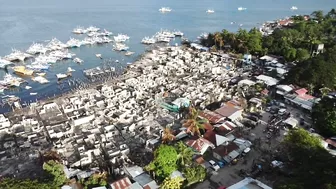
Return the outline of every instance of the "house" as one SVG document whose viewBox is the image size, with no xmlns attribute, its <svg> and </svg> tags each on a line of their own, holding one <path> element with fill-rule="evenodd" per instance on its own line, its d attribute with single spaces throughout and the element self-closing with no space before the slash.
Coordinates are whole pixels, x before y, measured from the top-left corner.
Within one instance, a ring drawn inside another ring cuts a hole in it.
<svg viewBox="0 0 336 189">
<path fill-rule="evenodd" d="M 276 88 L 277 89 L 276 94 L 283 96 L 286 94 L 287 94 L 293 91 L 293 88 L 291 86 L 287 85 L 277 85 Z"/>
<path fill-rule="evenodd" d="M 125 189 L 132 185 L 132 184 L 129 178 L 128 177 L 124 177 L 126 178 L 123 178 L 112 183 L 110 185 L 112 189 Z"/>
<path fill-rule="evenodd" d="M 279 81 L 276 79 L 272 77 L 264 75 L 260 75 L 256 77 L 256 79 L 264 83 L 268 86 L 272 86 L 276 85 Z"/>
<path fill-rule="evenodd" d="M 243 110 L 240 106 L 236 105 L 235 105 L 231 102 L 232 103 L 227 103 L 223 106 L 214 112 L 224 117 L 228 118 L 232 121 L 238 120 L 238 119 L 242 118 L 242 114 Z"/>
<path fill-rule="evenodd" d="M 235 184 L 228 187 L 227 189 L 272 189 L 272 188 L 266 185 L 258 180 L 248 177 L 239 182 Z"/>
<path fill-rule="evenodd" d="M 250 108 L 251 111 L 258 110 L 262 110 L 262 100 L 258 98 L 254 97 L 249 100 Z"/>
<path fill-rule="evenodd" d="M 223 161 L 221 160 L 229 159 L 229 157 L 226 157 L 233 151 L 239 149 L 238 145 L 234 144 L 236 143 L 231 142 L 226 145 L 221 145 L 217 147 L 213 150 L 213 156 L 217 159 Z"/>
<path fill-rule="evenodd" d="M 225 119 L 226 118 L 221 115 L 216 113 L 209 110 L 203 110 L 205 111 L 201 111 L 199 115 L 201 117 L 206 119 L 212 124 L 216 124 L 224 121 Z"/>
<path fill-rule="evenodd" d="M 140 184 L 140 186 L 141 186 L 146 189 L 155 189 L 159 188 L 159 187 L 155 181 L 146 173 L 143 173 L 139 175 L 132 179 L 136 182 Z"/>
<path fill-rule="evenodd" d="M 141 167 L 137 166 L 133 166 L 131 167 L 125 167 L 124 169 L 127 175 L 128 175 L 133 179 L 137 176 L 145 172 L 143 170 Z"/>
<path fill-rule="evenodd" d="M 186 141 L 186 145 L 194 149 L 194 150 L 202 155 L 210 148 L 214 149 L 215 148 L 214 144 L 204 138 L 200 138 L 196 139 L 197 140 L 191 139 Z"/>
</svg>

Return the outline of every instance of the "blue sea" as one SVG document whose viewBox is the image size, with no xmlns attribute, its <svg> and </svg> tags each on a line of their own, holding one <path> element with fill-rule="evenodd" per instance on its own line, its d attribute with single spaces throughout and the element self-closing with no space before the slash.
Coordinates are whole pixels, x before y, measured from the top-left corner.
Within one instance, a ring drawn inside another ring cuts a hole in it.
<svg viewBox="0 0 336 189">
<path fill-rule="evenodd" d="M 145 51 L 146 47 L 139 43 L 144 36 L 151 36 L 161 29 L 176 30 L 182 31 L 186 37 L 192 40 L 204 32 L 220 31 L 225 28 L 231 31 L 237 31 L 240 27 L 246 29 L 259 26 L 263 22 L 298 14 L 309 14 L 316 10 L 322 10 L 326 12 L 336 5 L 336 0 L 145 0 L 141 1 L 137 0 L 69 0 L 0 0 L 0 58 L 10 53 L 12 48 L 24 51 L 34 42 L 44 43 L 54 37 L 65 43 L 70 37 L 83 38 L 70 32 L 77 26 L 88 27 L 92 25 L 109 30 L 115 34 L 122 33 L 129 35 L 131 39 L 126 43 L 135 54 L 128 58 L 122 53 L 112 51 L 112 44 L 97 46 L 85 46 L 70 50 L 85 62 L 81 65 L 75 64 L 71 60 L 56 63 L 49 70 L 46 77 L 51 83 L 42 85 L 25 78 L 32 89 L 27 90 L 23 87 L 6 92 L 2 95 L 15 95 L 20 97 L 22 102 L 30 102 L 60 94 L 70 90 L 66 80 L 59 83 L 56 78 L 55 73 L 65 73 L 68 67 L 75 69 L 71 80 L 77 80 L 86 81 L 82 71 L 88 68 L 92 68 L 101 65 L 102 60 L 96 58 L 95 54 L 99 53 L 106 59 L 120 60 L 113 66 L 124 67 L 127 62 L 132 62 Z M 162 7 L 170 7 L 173 12 L 162 14 L 157 10 Z M 215 9 L 215 14 L 206 14 L 207 9 Z M 3 77 L 6 71 L 0 70 L 0 81 Z M 289 9 L 293 6 L 299 7 L 295 12 Z M 237 7 L 245 7 L 246 11 L 238 11 Z M 9 108 L 0 107 L 0 114 Z M 39 95 L 31 96 L 32 92 Z"/>
</svg>

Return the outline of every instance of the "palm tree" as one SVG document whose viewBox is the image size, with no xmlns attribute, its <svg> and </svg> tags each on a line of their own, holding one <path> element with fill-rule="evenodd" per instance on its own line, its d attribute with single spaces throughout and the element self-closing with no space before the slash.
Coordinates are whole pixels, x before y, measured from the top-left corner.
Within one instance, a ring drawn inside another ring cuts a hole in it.
<svg viewBox="0 0 336 189">
<path fill-rule="evenodd" d="M 204 124 L 208 122 L 208 120 L 199 118 L 199 113 L 194 107 L 190 107 L 189 110 L 189 114 L 187 119 L 183 124 L 183 126 L 187 128 L 187 132 L 192 134 L 193 135 L 201 135 L 200 130 L 204 130 Z"/>
<path fill-rule="evenodd" d="M 161 141 L 162 139 L 162 143 L 168 143 L 174 140 L 175 140 L 175 136 L 173 135 L 171 130 L 170 128 L 166 126 L 164 130 L 163 131 Z"/>
<path fill-rule="evenodd" d="M 217 32 L 214 34 L 214 37 L 215 45 L 216 47 L 219 42 L 219 46 L 221 50 L 221 46 L 223 43 L 223 39 L 221 33 Z"/>
<path fill-rule="evenodd" d="M 331 89 L 326 87 L 323 87 L 318 90 L 321 92 L 323 98 L 325 96 L 330 92 L 331 92 Z"/>
<path fill-rule="evenodd" d="M 187 146 L 182 142 L 181 141 L 177 143 L 176 147 L 178 154 L 178 158 L 182 166 L 188 165 L 191 164 L 193 155 L 196 153 L 192 151 L 192 149 Z"/>
</svg>

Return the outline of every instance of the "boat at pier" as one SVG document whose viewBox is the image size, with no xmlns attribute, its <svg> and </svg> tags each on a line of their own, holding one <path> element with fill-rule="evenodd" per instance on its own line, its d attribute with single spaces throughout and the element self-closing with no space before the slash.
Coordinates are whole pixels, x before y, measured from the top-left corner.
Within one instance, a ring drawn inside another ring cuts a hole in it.
<svg viewBox="0 0 336 189">
<path fill-rule="evenodd" d="M 38 77 L 33 77 L 32 80 L 41 84 L 49 83 L 49 81 L 45 78 L 41 76 L 36 76 Z"/>
<path fill-rule="evenodd" d="M 76 58 L 75 57 L 73 61 L 76 63 L 80 64 L 84 62 L 83 60 L 77 57 Z"/>
<path fill-rule="evenodd" d="M 49 49 L 45 48 L 43 44 L 37 43 L 33 43 L 27 50 L 26 52 L 33 55 L 41 53 L 41 54 L 45 54 L 48 50 Z"/>
<path fill-rule="evenodd" d="M 62 50 L 64 51 L 59 50 L 57 51 L 53 51 L 48 55 L 56 58 L 59 60 L 68 59 L 74 58 L 73 57 L 76 55 L 67 51 L 69 50 Z"/>
<path fill-rule="evenodd" d="M 13 65 L 13 63 L 7 60 L 3 59 L 0 57 L 0 69 L 6 69 L 9 65 Z"/>
<path fill-rule="evenodd" d="M 115 36 L 114 37 L 115 42 L 125 42 L 125 41 L 130 39 L 130 37 L 124 34 L 117 34 L 119 35 Z"/>
<path fill-rule="evenodd" d="M 27 65 L 26 67 L 30 69 L 35 71 L 48 70 L 50 66 L 50 65 L 46 63 L 34 62 L 32 63 L 30 64 L 32 65 Z"/>
<path fill-rule="evenodd" d="M 32 58 L 33 56 L 29 54 L 21 52 L 21 51 L 14 49 L 12 49 L 12 53 L 8 55 L 5 56 L 4 59 L 12 62 L 13 61 L 20 61 L 24 62 L 24 60 L 28 58 Z"/>
<path fill-rule="evenodd" d="M 52 51 L 65 49 L 65 48 L 69 47 L 67 45 L 60 41 L 56 38 L 53 38 L 46 46 L 46 48 Z"/>
<path fill-rule="evenodd" d="M 185 34 L 183 32 L 179 31 L 175 31 L 172 33 L 176 36 L 174 37 L 181 37 Z"/>
<path fill-rule="evenodd" d="M 93 26 L 91 26 L 86 29 L 88 33 L 89 32 L 96 32 L 100 31 L 100 28 Z"/>
<path fill-rule="evenodd" d="M 72 32 L 72 33 L 77 34 L 83 34 L 87 32 L 87 30 L 82 27 L 79 26 L 75 28 Z"/>
<path fill-rule="evenodd" d="M 63 79 L 69 77 L 69 74 L 68 74 L 58 73 L 60 74 L 56 74 L 56 77 L 59 79 Z"/>
<path fill-rule="evenodd" d="M 19 87 L 21 83 L 25 82 L 26 81 L 22 79 L 14 76 L 10 74 L 5 74 L 4 79 L 0 81 L 0 85 L 6 86 L 9 87 Z"/>
<path fill-rule="evenodd" d="M 158 37 L 157 37 L 156 41 L 159 42 L 169 43 L 171 39 L 171 38 L 160 36 Z"/>
<path fill-rule="evenodd" d="M 49 63 L 53 64 L 51 63 L 56 63 L 58 60 L 59 59 L 53 56 L 41 55 L 40 55 L 36 57 L 35 60 L 36 62 L 43 63 Z"/>
<path fill-rule="evenodd" d="M 70 38 L 70 40 L 66 42 L 67 47 L 70 48 L 77 48 L 81 46 L 82 44 L 82 42 L 80 40 L 72 38 Z"/>
<path fill-rule="evenodd" d="M 147 44 L 147 45 L 156 43 L 156 39 L 154 37 L 150 38 L 148 37 L 146 37 L 142 39 L 141 43 L 143 44 Z"/>
<path fill-rule="evenodd" d="M 31 76 L 29 75 L 33 75 L 34 71 L 35 70 L 28 69 L 27 70 L 25 66 L 15 66 L 13 69 L 16 74 L 26 75 Z"/>
<path fill-rule="evenodd" d="M 93 77 L 102 75 L 107 74 L 112 74 L 110 73 L 115 72 L 115 68 L 113 67 L 102 68 L 100 67 L 94 67 L 96 68 L 87 69 L 83 71 L 83 72 L 85 76 L 90 78 Z"/>
<path fill-rule="evenodd" d="M 130 56 L 134 54 L 134 52 L 128 51 L 124 54 L 127 56 Z"/>
<path fill-rule="evenodd" d="M 171 8 L 167 7 L 163 7 L 158 10 L 162 13 L 172 12 L 171 11 L 173 10 Z"/>
<path fill-rule="evenodd" d="M 120 43 L 115 43 L 117 44 L 113 45 L 113 50 L 118 51 L 126 51 L 130 48 L 124 44 Z"/>
</svg>

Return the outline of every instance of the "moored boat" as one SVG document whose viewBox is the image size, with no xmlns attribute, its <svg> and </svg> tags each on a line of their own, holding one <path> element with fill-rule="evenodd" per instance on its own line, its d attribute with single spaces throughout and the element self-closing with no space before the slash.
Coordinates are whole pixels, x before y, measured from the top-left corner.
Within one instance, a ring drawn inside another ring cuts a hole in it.
<svg viewBox="0 0 336 189">
<path fill-rule="evenodd" d="M 33 75 L 34 71 L 35 70 L 28 69 L 27 70 L 25 66 L 15 66 L 13 69 L 15 73 L 25 75 Z"/>
</svg>

